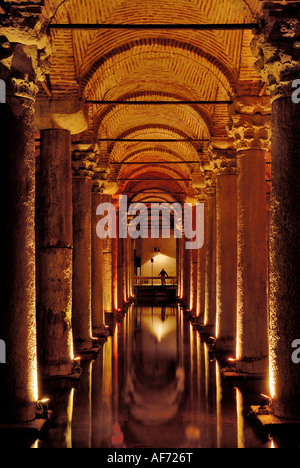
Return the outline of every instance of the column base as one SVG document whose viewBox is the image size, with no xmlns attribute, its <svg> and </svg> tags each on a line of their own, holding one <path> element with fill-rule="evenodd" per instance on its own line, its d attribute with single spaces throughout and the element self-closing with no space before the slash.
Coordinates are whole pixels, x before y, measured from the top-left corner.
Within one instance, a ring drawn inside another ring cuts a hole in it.
<svg viewBox="0 0 300 468">
<path fill-rule="evenodd" d="M 100 349 L 100 345 L 99 342 L 97 338 L 87 341 L 75 342 L 74 347 L 74 353 L 80 357 L 90 355 L 97 355 Z"/>
<path fill-rule="evenodd" d="M 43 433 L 48 429 L 52 419 L 53 419 L 53 412 L 49 410 L 46 418 L 36 418 L 32 421 L 21 423 L 14 423 L 0 424 L 0 437 L 9 443 L 10 438 L 14 438 L 16 435 L 21 435 L 23 440 L 23 436 L 29 439 L 30 442 L 32 443 L 39 438 L 42 433 Z"/>
<path fill-rule="evenodd" d="M 107 325 L 103 325 L 99 327 L 93 329 L 93 335 L 98 338 L 105 338 L 109 336 L 109 330 Z"/>
<path fill-rule="evenodd" d="M 295 431 L 300 432 L 300 420 L 293 420 L 281 418 L 276 417 L 273 413 L 273 409 L 269 406 L 251 406 L 251 409 L 248 418 L 251 421 L 266 435 L 272 435 L 280 433 L 281 430 L 286 433 L 287 430 L 291 430 L 291 433 L 295 435 Z"/>
<path fill-rule="evenodd" d="M 72 374 L 73 364 L 73 362 L 69 361 L 70 362 L 57 364 L 58 363 L 52 363 L 44 364 L 40 366 L 41 370 L 42 378 L 61 378 L 68 376 Z"/>
<path fill-rule="evenodd" d="M 227 337 L 225 338 L 217 338 L 215 342 L 215 350 L 216 352 L 225 353 L 234 353 L 235 351 L 235 347 L 234 338 L 232 337 Z"/>
<path fill-rule="evenodd" d="M 34 403 L 18 407 L 12 407 L 8 405 L 2 410 L 1 408 L 1 416 L 0 423 L 1 427 L 8 424 L 9 426 L 26 424 L 30 423 L 36 419 L 36 415 L 37 411 L 36 402 Z"/>
</svg>

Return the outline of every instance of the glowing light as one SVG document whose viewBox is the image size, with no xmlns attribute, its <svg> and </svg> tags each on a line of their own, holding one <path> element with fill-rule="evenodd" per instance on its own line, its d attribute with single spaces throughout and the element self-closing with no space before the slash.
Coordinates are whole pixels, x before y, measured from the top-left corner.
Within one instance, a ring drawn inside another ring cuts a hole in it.
<svg viewBox="0 0 300 468">
<path fill-rule="evenodd" d="M 271 403 L 272 399 L 272 398 L 267 395 L 263 394 L 261 394 L 262 397 L 270 401 Z"/>
<path fill-rule="evenodd" d="M 228 361 L 231 362 L 235 362 L 238 361 L 234 358 L 228 358 Z"/>
</svg>

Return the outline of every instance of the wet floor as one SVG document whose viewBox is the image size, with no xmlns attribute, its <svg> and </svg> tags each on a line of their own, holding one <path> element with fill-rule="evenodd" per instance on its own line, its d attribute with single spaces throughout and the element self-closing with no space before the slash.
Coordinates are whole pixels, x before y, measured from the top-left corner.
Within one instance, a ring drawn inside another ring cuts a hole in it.
<svg viewBox="0 0 300 468">
<path fill-rule="evenodd" d="M 184 317 L 180 308 L 157 308 L 132 306 L 121 324 L 117 324 L 113 335 L 108 340 L 94 361 L 81 361 L 83 372 L 78 388 L 47 388 L 55 416 L 50 430 L 38 441 L 31 446 L 37 448 L 219 448 L 272 448 L 281 443 L 261 436 L 249 422 L 246 417 L 250 404 L 256 404 L 261 401 L 259 390 L 239 390 L 220 376 L 221 365 L 210 352 L 207 344 L 202 342 L 199 334 Z"/>
</svg>

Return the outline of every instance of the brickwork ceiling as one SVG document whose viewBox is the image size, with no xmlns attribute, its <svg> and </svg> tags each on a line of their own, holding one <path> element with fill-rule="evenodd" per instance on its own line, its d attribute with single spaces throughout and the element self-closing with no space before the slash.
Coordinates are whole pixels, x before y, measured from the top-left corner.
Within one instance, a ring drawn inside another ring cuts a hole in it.
<svg viewBox="0 0 300 468">
<path fill-rule="evenodd" d="M 249 94 L 258 95 L 263 85 L 254 69 L 254 60 L 250 48 L 252 32 L 248 30 L 218 30 L 210 31 L 165 29 L 161 30 L 130 29 L 126 30 L 51 30 L 53 53 L 51 70 L 48 81 L 51 97 L 41 88 L 38 99 L 42 100 L 57 99 L 103 100 L 116 101 L 125 100 L 140 101 L 228 101 L 238 94 Z M 101 159 L 115 164 L 110 167 L 110 181 L 119 180 L 120 191 L 153 189 L 153 182 L 127 181 L 123 179 L 160 178 L 174 178 L 174 182 L 165 182 L 171 192 L 189 193 L 193 179 L 198 178 L 199 164 L 190 164 L 183 161 L 206 161 L 208 142 L 211 138 L 223 139 L 227 137 L 226 126 L 228 119 L 227 105 L 206 104 L 157 106 L 145 104 L 137 106 L 95 104 L 86 104 L 88 131 L 73 137 L 77 141 L 91 142 L 100 139 L 196 139 L 204 142 L 110 142 L 99 144 Z M 262 2 L 257 0 L 45 0 L 45 14 L 51 18 L 51 23 L 166 24 L 252 23 L 261 10 Z M 157 180 L 155 187 L 160 188 L 162 184 Z M 169 162 L 183 162 L 173 166 Z"/>
</svg>

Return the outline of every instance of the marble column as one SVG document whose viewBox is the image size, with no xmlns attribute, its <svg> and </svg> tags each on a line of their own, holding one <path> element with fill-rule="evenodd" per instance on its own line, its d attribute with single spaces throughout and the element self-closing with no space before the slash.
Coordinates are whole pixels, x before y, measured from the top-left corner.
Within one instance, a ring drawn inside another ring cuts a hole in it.
<svg viewBox="0 0 300 468">
<path fill-rule="evenodd" d="M 105 321 L 103 302 L 103 285 L 102 281 L 103 273 L 103 257 L 102 253 L 103 249 L 103 241 L 97 234 L 96 230 L 98 219 L 97 212 L 97 208 L 102 202 L 102 180 L 97 179 L 95 174 L 92 184 L 92 245 L 91 259 L 92 277 L 92 328 L 94 336 L 103 336 L 106 334 Z"/>
<path fill-rule="evenodd" d="M 234 150 L 217 150 L 216 170 L 217 174 L 216 189 L 216 227 L 217 231 L 216 242 L 216 336 L 216 348 L 221 351 L 228 352 L 234 352 L 236 343 L 236 316 L 237 294 L 237 177 L 236 154 Z"/>
<path fill-rule="evenodd" d="M 238 371 L 247 374 L 266 374 L 268 370 L 268 319 L 267 296 L 267 218 L 266 195 L 266 157 L 269 146 L 271 124 L 270 119 L 270 105 L 269 98 L 245 97 L 238 98 L 230 110 L 232 122 L 230 134 L 234 140 L 237 152 L 238 170 L 238 248 L 237 277 L 237 329 L 236 366 Z"/>
<path fill-rule="evenodd" d="M 39 207 L 38 214 L 39 240 L 39 264 L 37 322 L 38 328 L 38 353 L 40 370 L 45 376 L 66 375 L 71 374 L 73 363 L 72 306 L 72 272 L 73 256 L 72 201 L 71 143 L 70 131 L 61 129 L 41 130 L 40 149 L 40 168 L 38 182 Z"/>
<path fill-rule="evenodd" d="M 92 332 L 92 314 L 91 310 L 92 304 L 92 271 L 91 267 L 92 249 L 91 219 L 92 197 L 92 178 L 94 174 L 95 166 L 95 152 L 93 146 L 85 146 L 80 146 L 74 147 L 72 155 L 73 179 L 73 244 L 74 248 L 73 255 L 73 297 L 72 318 L 74 342 L 76 350 L 81 351 L 92 349 L 93 345 Z"/>
<path fill-rule="evenodd" d="M 207 210 L 207 197 L 205 193 L 198 197 L 198 203 L 204 203 L 204 213 L 205 233 L 204 244 L 202 248 L 197 250 L 197 260 L 198 264 L 197 273 L 197 315 L 200 325 L 204 325 L 205 309 L 205 288 L 206 266 L 207 240 L 206 231 L 207 233 L 207 227 L 206 229 L 208 219 L 207 218 L 208 211 Z"/>
<path fill-rule="evenodd" d="M 253 51 L 258 60 L 256 67 L 262 78 L 267 82 L 271 98 L 272 108 L 272 134 L 271 141 L 272 175 L 270 239 L 270 331 L 269 335 L 270 365 L 270 389 L 275 417 L 300 420 L 300 401 L 299 397 L 300 379 L 300 365 L 292 359 L 293 342 L 300 339 L 299 303 L 300 263 L 299 253 L 300 163 L 299 157 L 300 149 L 300 105 L 294 94 L 294 80 L 299 78 L 300 54 L 299 46 L 300 36 L 299 32 L 300 28 L 299 12 L 296 3 L 289 6 L 278 5 L 274 13 L 264 9 L 264 27 L 258 32 L 253 42 Z"/>
<path fill-rule="evenodd" d="M 35 255 L 35 170 L 34 107 L 37 90 L 35 65 L 37 58 L 37 46 L 28 47 L 22 44 L 12 43 L 2 36 L 0 40 L 0 78 L 6 82 L 6 103 L 0 103 L 1 170 L 3 175 L 0 186 L 0 210 L 2 223 L 0 233 L 0 282 L 1 286 L 0 303 L 0 337 L 6 344 L 6 363 L 0 365 L 0 423 L 20 423 L 35 419 L 36 413 L 36 402 L 38 398 L 36 329 L 36 278 Z M 11 59 L 12 68 L 8 69 L 2 64 L 3 52 Z M 1 46 L 5 41 L 5 47 Z"/>
<path fill-rule="evenodd" d="M 102 240 L 103 242 L 102 258 L 103 266 L 103 275 L 102 279 L 103 289 L 103 305 L 105 314 L 113 314 L 113 307 L 112 284 L 112 238 L 109 236 Z M 103 194 L 101 197 L 102 203 L 112 203 L 112 195 Z"/>
<path fill-rule="evenodd" d="M 210 334 L 212 334 L 215 338 L 216 316 L 216 192 L 215 183 L 211 177 L 206 181 L 207 185 L 205 191 L 207 198 L 207 207 L 206 211 L 207 215 L 205 227 L 206 247 L 205 270 L 205 298 L 204 321 L 205 330 Z"/>
</svg>

